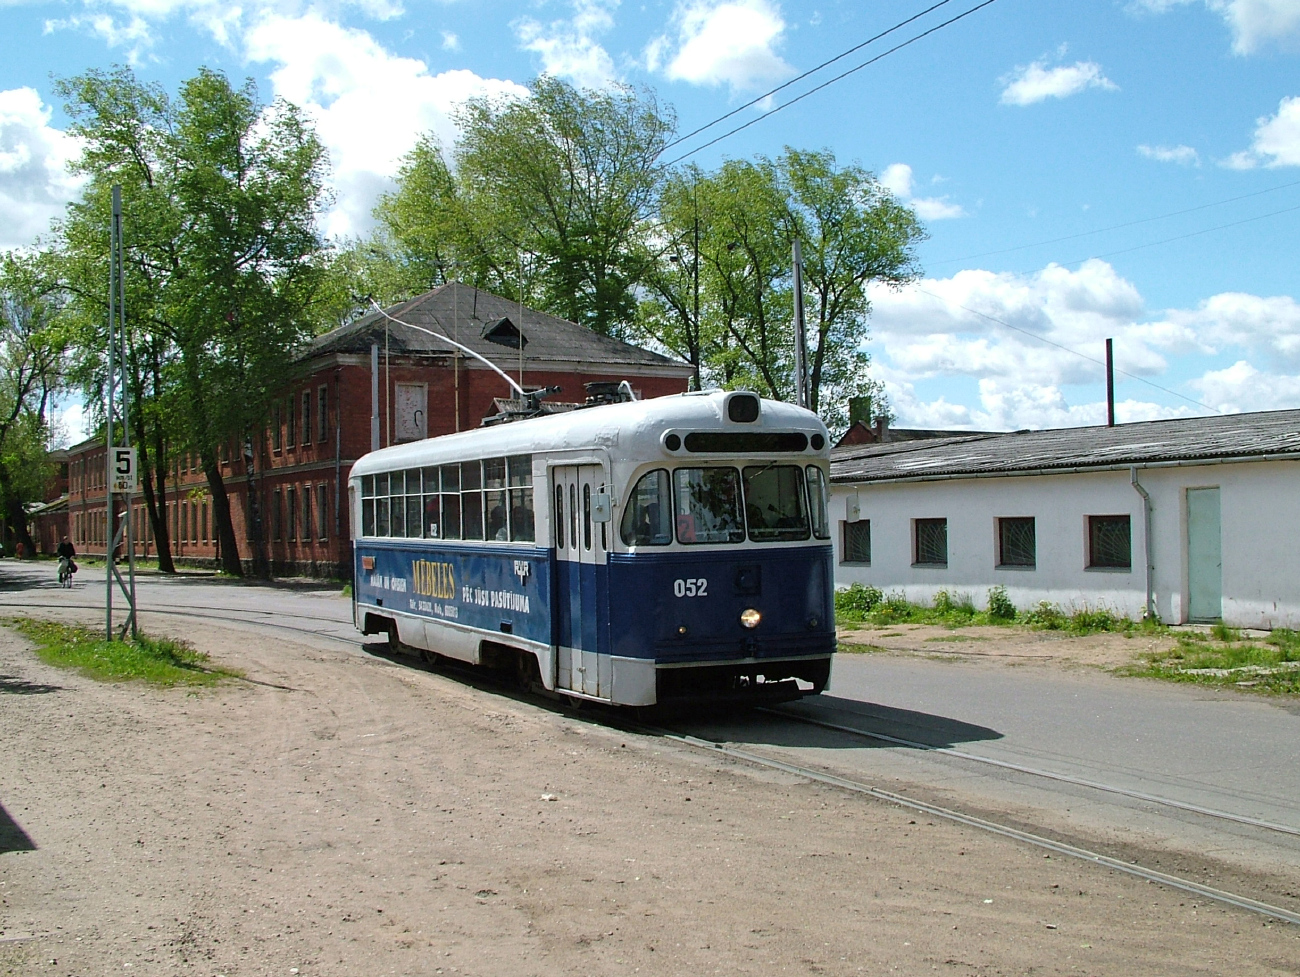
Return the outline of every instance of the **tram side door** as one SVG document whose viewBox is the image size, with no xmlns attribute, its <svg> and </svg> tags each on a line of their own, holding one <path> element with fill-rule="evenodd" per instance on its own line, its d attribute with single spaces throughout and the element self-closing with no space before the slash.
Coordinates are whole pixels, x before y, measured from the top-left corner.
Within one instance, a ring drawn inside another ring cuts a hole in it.
<svg viewBox="0 0 1300 977">
<path fill-rule="evenodd" d="M 606 653 L 603 670 L 599 654 L 603 625 L 607 619 L 604 569 L 608 542 L 608 524 L 595 521 L 593 511 L 598 496 L 605 488 L 605 478 L 600 465 L 559 466 L 552 470 L 552 531 L 557 560 L 557 578 L 555 590 L 557 632 L 557 687 L 604 698 L 610 693 L 609 659 Z"/>
</svg>

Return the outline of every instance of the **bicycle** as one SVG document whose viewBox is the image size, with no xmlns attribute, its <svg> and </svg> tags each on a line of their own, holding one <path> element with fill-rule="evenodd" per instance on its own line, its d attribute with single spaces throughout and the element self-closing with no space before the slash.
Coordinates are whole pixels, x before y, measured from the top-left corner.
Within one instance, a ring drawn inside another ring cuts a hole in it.
<svg viewBox="0 0 1300 977">
<path fill-rule="evenodd" d="M 73 575 L 76 571 L 76 566 L 70 558 L 65 556 L 59 559 L 58 575 L 59 585 L 65 588 L 71 589 Z"/>
</svg>

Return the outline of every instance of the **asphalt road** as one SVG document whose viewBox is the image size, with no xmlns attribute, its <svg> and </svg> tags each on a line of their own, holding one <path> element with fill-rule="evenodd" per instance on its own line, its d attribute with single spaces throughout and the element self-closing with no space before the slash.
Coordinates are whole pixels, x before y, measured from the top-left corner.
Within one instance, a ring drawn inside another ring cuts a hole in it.
<svg viewBox="0 0 1300 977">
<path fill-rule="evenodd" d="M 1007 817 L 1033 829 L 1147 857 L 1187 854 L 1243 870 L 1300 878 L 1300 703 L 1050 666 L 1017 667 L 875 655 L 841 655 L 836 662 L 831 693 L 782 708 L 789 713 L 907 741 L 910 746 L 781 719 L 769 713 L 676 723 L 684 731 L 765 751 L 771 755 L 960 808 Z M 327 642 L 364 653 L 350 619 L 351 604 L 339 592 L 309 585 L 240 583 L 197 574 L 171 578 L 151 574 L 138 577 L 137 591 L 144 627 L 154 618 L 170 630 L 201 626 L 207 616 L 253 633 Z M 85 567 L 71 591 L 56 587 L 53 563 L 23 564 L 0 560 L 0 607 L 103 606 L 103 571 Z M 1226 819 L 1206 811 L 1278 825 L 1291 833 Z"/>
</svg>

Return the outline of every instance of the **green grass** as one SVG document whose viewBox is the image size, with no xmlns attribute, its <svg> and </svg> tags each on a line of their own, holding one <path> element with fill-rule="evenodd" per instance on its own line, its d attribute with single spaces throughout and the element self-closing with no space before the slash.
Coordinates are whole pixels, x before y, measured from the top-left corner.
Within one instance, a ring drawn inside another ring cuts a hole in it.
<svg viewBox="0 0 1300 977">
<path fill-rule="evenodd" d="M 1218 624 L 1208 634 L 1197 632 L 1180 633 L 1173 649 L 1144 656 L 1141 662 L 1120 670 L 1121 674 L 1225 687 L 1247 688 L 1259 691 L 1282 694 L 1300 694 L 1300 632 L 1288 629 L 1278 629 L 1262 640 L 1245 639 L 1239 630 Z"/>
<path fill-rule="evenodd" d="M 971 594 L 939 591 L 930 607 L 910 602 L 900 593 L 885 594 L 880 589 L 856 584 L 835 593 L 836 620 L 840 624 L 864 624 L 887 626 L 907 623 L 935 625 L 955 629 L 975 625 L 1008 626 L 1016 625 L 1043 630 L 1063 631 L 1077 636 L 1101 632 L 1160 632 L 1166 629 L 1157 621 L 1136 621 L 1117 615 L 1103 607 L 1084 607 L 1067 610 L 1045 601 L 1031 609 L 1022 611 L 1014 607 L 1003 586 L 989 589 L 985 609 L 978 609 Z"/>
<path fill-rule="evenodd" d="M 9 621 L 10 626 L 36 643 L 38 657 L 48 664 L 58 667 L 75 669 L 87 676 L 102 681 L 140 681 L 164 687 L 213 685 L 224 679 L 242 677 L 242 672 L 210 664 L 208 656 L 179 641 L 142 635 L 135 639 L 107 641 L 100 630 L 28 618 L 16 618 Z"/>
</svg>

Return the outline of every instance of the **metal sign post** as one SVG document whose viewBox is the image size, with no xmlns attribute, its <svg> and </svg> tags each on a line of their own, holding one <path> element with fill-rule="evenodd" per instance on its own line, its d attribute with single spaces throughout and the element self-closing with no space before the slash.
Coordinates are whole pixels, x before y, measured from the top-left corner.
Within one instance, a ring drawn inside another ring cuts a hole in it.
<svg viewBox="0 0 1300 977">
<path fill-rule="evenodd" d="M 128 608 L 127 618 L 118 637 L 124 639 L 128 629 L 134 639 L 138 634 L 135 587 L 135 565 L 132 498 L 137 488 L 138 474 L 136 450 L 131 447 L 127 391 L 125 295 L 120 186 L 114 185 L 111 192 L 112 208 L 110 231 L 106 409 L 106 574 L 105 635 L 110 642 L 114 638 L 113 615 L 114 583 L 121 589 Z M 128 573 L 125 581 L 117 565 L 117 549 L 123 544 L 127 553 Z M 119 493 L 125 502 L 122 518 L 118 521 L 114 498 Z M 114 444 L 119 422 L 122 441 L 120 446 Z"/>
</svg>

